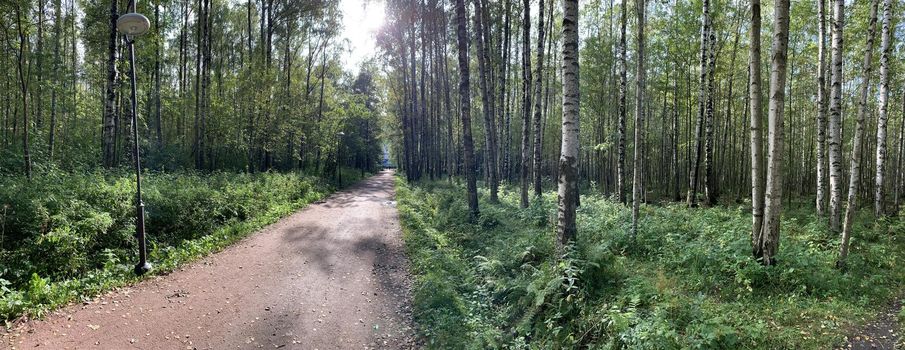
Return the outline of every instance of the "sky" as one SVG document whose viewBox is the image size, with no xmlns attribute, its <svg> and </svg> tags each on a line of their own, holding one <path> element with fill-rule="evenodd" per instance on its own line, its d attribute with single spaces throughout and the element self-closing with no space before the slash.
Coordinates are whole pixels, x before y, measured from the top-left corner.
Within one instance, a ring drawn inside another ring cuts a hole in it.
<svg viewBox="0 0 905 350">
<path fill-rule="evenodd" d="M 382 0 L 341 0 L 340 8 L 343 14 L 343 28 L 342 37 L 349 40 L 351 53 L 343 58 L 345 68 L 352 71 L 357 71 L 361 63 L 371 57 L 376 50 L 375 32 L 382 26 L 385 13 L 384 10 L 384 4 Z"/>
</svg>

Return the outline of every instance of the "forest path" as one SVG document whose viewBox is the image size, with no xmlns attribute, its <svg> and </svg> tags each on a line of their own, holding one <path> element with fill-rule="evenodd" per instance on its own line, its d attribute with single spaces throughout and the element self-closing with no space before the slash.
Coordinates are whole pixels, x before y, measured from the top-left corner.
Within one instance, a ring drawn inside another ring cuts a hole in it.
<svg viewBox="0 0 905 350">
<path fill-rule="evenodd" d="M 868 350 L 894 350 L 900 343 L 900 326 L 898 323 L 898 313 L 902 310 L 905 299 L 897 298 L 892 304 L 888 306 L 874 319 L 865 324 L 852 335 L 848 337 L 845 346 L 839 349 Z"/>
<path fill-rule="evenodd" d="M 413 333 L 410 300 L 410 281 L 395 202 L 392 170 L 384 172 L 285 218 L 221 252 L 207 257 L 165 276 L 159 276 L 99 297 L 90 302 L 68 306 L 52 313 L 45 320 L 29 322 L 16 330 L 0 344 L 18 349 L 222 349 L 230 348 L 343 349 L 409 349 L 418 347 Z"/>
</svg>

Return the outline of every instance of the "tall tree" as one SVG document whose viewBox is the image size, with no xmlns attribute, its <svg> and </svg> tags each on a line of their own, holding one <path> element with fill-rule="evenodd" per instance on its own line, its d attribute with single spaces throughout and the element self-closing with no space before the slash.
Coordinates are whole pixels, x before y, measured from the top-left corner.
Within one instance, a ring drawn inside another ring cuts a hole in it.
<svg viewBox="0 0 905 350">
<path fill-rule="evenodd" d="M 116 23 L 118 16 L 117 0 L 110 0 L 110 15 L 108 40 L 106 85 L 104 99 L 103 134 L 103 147 L 102 156 L 104 168 L 112 168 L 115 164 L 116 143 L 115 142 L 117 113 L 116 105 L 117 83 L 119 80 L 117 67 L 118 39 L 118 34 L 116 30 Z"/>
<path fill-rule="evenodd" d="M 545 38 L 544 21 L 544 0 L 538 0 L 538 29 L 537 52 L 537 69 L 535 75 L 534 97 L 533 122 L 534 144 L 533 160 L 534 170 L 534 191 L 535 197 L 541 198 L 541 176 L 542 154 L 542 131 L 541 127 L 542 111 L 542 90 L 544 71 L 544 42 Z"/>
<path fill-rule="evenodd" d="M 714 205 L 718 196 L 718 192 L 715 175 L 713 170 L 715 161 L 714 156 L 714 107 L 715 83 L 716 41 L 715 30 L 713 27 L 713 21 L 708 7 L 706 11 L 708 34 L 708 48 L 707 81 L 705 128 L 704 161 L 705 175 L 704 187 L 705 193 L 705 203 L 708 207 Z"/>
<path fill-rule="evenodd" d="M 761 8 L 759 0 L 751 0 L 751 24 L 749 44 L 749 91 L 750 125 L 751 178 L 752 219 L 752 239 L 755 257 L 759 255 L 760 235 L 763 227 L 764 203 L 764 190 L 765 184 L 764 171 L 762 116 L 761 69 L 761 35 Z"/>
<path fill-rule="evenodd" d="M 561 153 L 559 164 L 558 201 L 558 219 L 557 230 L 561 244 L 567 244 L 576 238 L 576 225 L 575 221 L 578 190 L 578 167 L 580 122 L 579 117 L 580 104 L 579 85 L 578 25 L 578 0 L 563 0 L 562 6 L 563 10 L 562 31 L 562 82 L 563 86 L 562 115 L 562 130 Z"/>
<path fill-rule="evenodd" d="M 471 218 L 476 219 L 479 213 L 474 162 L 473 144 L 471 127 L 470 112 L 471 112 L 468 46 L 469 37 L 467 31 L 467 24 L 468 18 L 465 6 L 465 0 L 456 0 L 457 33 L 459 70 L 460 76 L 459 83 L 460 105 L 460 116 L 463 133 L 464 163 L 467 186 L 467 199 Z"/>
<path fill-rule="evenodd" d="M 783 165 L 784 120 L 786 73 L 788 51 L 790 12 L 790 0 L 777 0 L 774 6 L 773 40 L 771 48 L 771 70 L 769 94 L 768 119 L 768 139 L 766 179 L 764 224 L 755 246 L 755 255 L 765 266 L 774 264 L 779 245 L 781 209 Z"/>
<path fill-rule="evenodd" d="M 817 215 L 821 216 L 825 215 L 826 196 L 826 131 L 827 115 L 826 76 L 826 19 L 825 6 L 826 0 L 817 0 L 818 6 L 818 60 L 817 83 L 817 102 L 818 106 L 817 110 L 816 127 L 817 140 L 816 171 L 816 207 Z"/>
<path fill-rule="evenodd" d="M 627 65 L 626 61 L 627 47 L 626 37 L 627 15 L 627 5 L 624 0 L 621 6 L 621 11 L 620 34 L 618 47 L 619 53 L 618 65 L 619 69 L 618 114 L 617 131 L 618 137 L 617 144 L 617 169 L 616 192 L 621 203 L 627 203 L 625 191 L 625 175 L 626 171 L 625 167 L 626 139 L 626 106 L 627 84 Z"/>
<path fill-rule="evenodd" d="M 645 79 L 646 73 L 644 64 L 645 62 L 645 54 L 644 50 L 645 42 L 644 30 L 645 24 L 645 0 L 636 0 L 637 12 L 637 33 L 636 37 L 637 49 L 637 60 L 635 114 L 634 142 L 633 175 L 632 216 L 631 237 L 634 239 L 637 235 L 640 203 L 643 199 L 642 188 L 643 171 L 642 154 L 645 145 L 644 124 L 644 103 Z"/>
<path fill-rule="evenodd" d="M 841 132 L 842 124 L 841 114 L 842 110 L 842 69 L 843 51 L 842 53 L 844 18 L 844 0 L 834 0 L 833 17 L 833 27 L 831 45 L 831 68 L 830 116 L 828 126 L 829 190 L 829 219 L 830 229 L 835 232 L 839 232 L 840 226 L 840 212 L 842 196 L 842 136 Z"/>
<path fill-rule="evenodd" d="M 884 188 L 885 164 L 887 156 L 887 135 L 888 113 L 889 87 L 889 59 L 891 47 L 890 39 L 891 25 L 891 0 L 884 0 L 883 5 L 883 17 L 881 47 L 880 70 L 880 81 L 879 110 L 877 124 L 876 146 L 877 144 L 876 156 L 875 191 L 874 206 L 875 216 L 881 216 L 884 212 Z"/>
<path fill-rule="evenodd" d="M 27 68 L 28 44 L 27 31 L 25 27 L 25 20 L 22 18 L 28 15 L 23 13 L 23 9 L 21 3 L 16 3 L 16 21 L 19 40 L 19 45 L 17 55 L 17 71 L 20 88 L 20 92 L 22 103 L 23 127 L 23 136 L 22 140 L 23 144 L 24 171 L 27 177 L 31 179 L 32 173 L 32 167 L 30 155 L 30 147 L 29 138 L 30 130 L 28 98 L 30 75 Z"/>
<path fill-rule="evenodd" d="M 530 41 L 530 0 L 524 0 L 522 11 L 523 15 L 522 22 L 522 86 L 522 129 L 521 152 L 520 179 L 520 208 L 527 208 L 529 204 L 528 194 L 529 178 L 529 160 L 531 151 L 530 146 L 531 92 L 531 82 Z"/>
<path fill-rule="evenodd" d="M 487 86 L 492 83 L 490 75 L 491 65 L 489 52 L 488 41 L 486 37 L 492 35 L 484 30 L 483 6 L 481 0 L 474 0 L 475 8 L 475 14 L 474 18 L 476 37 L 476 46 L 479 70 L 480 74 L 480 86 L 485 127 L 485 155 L 487 162 L 486 172 L 490 190 L 490 201 L 495 203 L 498 202 L 498 188 L 499 184 L 498 173 L 496 127 L 494 114 L 491 105 L 493 98 L 490 94 L 491 87 Z"/>
<path fill-rule="evenodd" d="M 703 10 L 701 20 L 701 35 L 699 92 L 698 107 L 699 111 L 695 129 L 695 136 L 694 157 L 689 178 L 689 190 L 687 198 L 687 202 L 688 206 L 693 207 L 697 205 L 697 193 L 699 178 L 699 172 L 703 142 L 703 136 L 706 113 L 706 103 L 708 70 L 709 66 L 708 55 L 710 32 L 709 26 L 710 24 L 710 0 L 703 0 Z"/>
<path fill-rule="evenodd" d="M 847 203 L 843 226 L 842 239 L 837 267 L 845 267 L 854 218 L 854 212 L 857 207 L 858 192 L 860 181 L 862 143 L 870 83 L 875 32 L 876 28 L 878 0 L 872 0 L 871 5 L 868 35 L 864 55 L 862 78 L 862 84 L 858 104 L 855 129 L 852 144 L 852 151 L 850 159 L 849 185 Z"/>
</svg>

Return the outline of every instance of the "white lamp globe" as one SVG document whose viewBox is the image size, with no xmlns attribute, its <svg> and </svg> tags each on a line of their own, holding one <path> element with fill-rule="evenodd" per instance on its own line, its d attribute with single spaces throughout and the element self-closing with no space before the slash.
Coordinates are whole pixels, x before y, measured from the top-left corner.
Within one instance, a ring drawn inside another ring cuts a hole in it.
<svg viewBox="0 0 905 350">
<path fill-rule="evenodd" d="M 141 14 L 132 12 L 134 13 L 127 13 L 120 16 L 117 21 L 117 31 L 128 36 L 139 36 L 147 33 L 150 27 L 150 22 L 148 18 Z"/>
</svg>

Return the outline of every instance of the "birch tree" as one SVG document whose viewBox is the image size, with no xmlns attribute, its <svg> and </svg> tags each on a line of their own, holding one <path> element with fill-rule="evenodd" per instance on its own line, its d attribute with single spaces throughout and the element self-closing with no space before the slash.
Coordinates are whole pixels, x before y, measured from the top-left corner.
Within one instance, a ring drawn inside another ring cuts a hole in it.
<svg viewBox="0 0 905 350">
<path fill-rule="evenodd" d="M 751 0 L 751 24 L 749 50 L 749 98 L 750 116 L 751 184 L 752 216 L 753 219 L 752 230 L 753 251 L 755 256 L 759 255 L 759 243 L 761 231 L 763 226 L 764 204 L 764 168 L 762 118 L 761 69 L 760 65 L 761 55 L 761 8 L 759 0 Z"/>
<path fill-rule="evenodd" d="M 489 50 L 486 37 L 491 34 L 485 32 L 482 5 L 482 0 L 475 0 L 475 14 L 474 18 L 476 37 L 476 46 L 478 62 L 478 68 L 480 72 L 480 87 L 482 98 L 482 106 L 485 128 L 485 149 L 487 181 L 489 182 L 490 196 L 490 201 L 495 203 L 498 202 L 498 191 L 499 181 L 498 176 L 496 131 L 495 117 L 491 107 L 492 99 L 488 86 L 490 82 L 489 72 L 490 60 Z"/>
<path fill-rule="evenodd" d="M 827 107 L 826 84 L 826 27 L 825 0 L 817 0 L 818 8 L 818 60 L 817 83 L 817 101 L 816 136 L 817 140 L 816 171 L 816 207 L 817 215 L 821 216 L 825 215 L 826 196 L 826 137 Z"/>
<path fill-rule="evenodd" d="M 579 117 L 579 105 L 580 101 L 579 88 L 578 24 L 578 0 L 563 0 L 562 5 L 563 10 L 562 31 L 562 89 L 563 93 L 562 108 L 562 130 L 561 153 L 559 164 L 560 174 L 558 184 L 558 216 L 557 231 L 562 245 L 568 244 L 576 238 L 576 210 L 578 190 L 578 177 L 579 135 L 580 130 Z"/>
<path fill-rule="evenodd" d="M 695 134 L 694 157 L 689 178 L 689 190 L 687 198 L 687 206 L 692 207 L 697 205 L 697 196 L 699 169 L 703 144 L 703 131 L 706 115 L 706 102 L 708 70 L 708 55 L 710 26 L 710 0 L 703 0 L 703 10 L 701 20 L 701 36 L 699 89 L 698 110 L 699 108 L 698 117 L 695 127 Z"/>
<path fill-rule="evenodd" d="M 833 17 L 833 26 L 831 46 L 832 53 L 831 64 L 830 116 L 828 126 L 829 190 L 829 222 L 831 231 L 838 232 L 840 228 L 840 214 L 842 191 L 842 154 L 841 145 L 842 141 L 841 128 L 842 72 L 843 54 L 842 49 L 843 43 L 844 9 L 844 0 L 834 0 Z"/>
<path fill-rule="evenodd" d="M 773 40 L 771 48 L 771 69 L 768 114 L 768 154 L 766 179 L 764 223 L 755 246 L 755 255 L 763 264 L 768 266 L 774 264 L 779 245 L 782 190 L 783 143 L 785 138 L 783 134 L 785 87 L 787 75 L 786 70 L 788 51 L 790 11 L 790 0 L 777 0 L 774 6 Z"/>
<path fill-rule="evenodd" d="M 642 162 L 642 154 L 645 142 L 644 139 L 644 105 L 645 77 L 646 73 L 644 64 L 645 62 L 645 53 L 644 49 L 645 43 L 644 31 L 646 6 L 645 8 L 645 0 L 636 0 L 637 22 L 637 33 L 636 37 L 637 53 L 636 90 L 633 166 L 632 217 L 631 236 L 633 240 L 637 235 L 640 203 L 643 199 L 642 188 L 643 169 Z"/>
<path fill-rule="evenodd" d="M 529 178 L 530 139 L 531 97 L 531 82 L 532 78 L 531 73 L 530 50 L 530 0 L 524 0 L 522 11 L 523 15 L 522 24 L 522 122 L 521 159 L 520 172 L 520 208 L 527 208 L 529 204 L 528 194 Z"/>
<path fill-rule="evenodd" d="M 616 192 L 621 203 L 627 203 L 625 191 L 625 169 L 626 115 L 627 73 L 626 53 L 627 49 L 626 36 L 627 14 L 627 5 L 624 1 L 621 5 L 621 11 L 620 34 L 618 47 L 619 53 L 619 65 L 618 120 L 617 132 L 618 134 L 617 157 Z"/>
<path fill-rule="evenodd" d="M 541 195 L 541 186 L 542 142 L 541 136 L 542 134 L 541 124 L 542 114 L 542 90 L 543 86 L 542 81 L 544 74 L 544 33 L 544 0 L 539 0 L 538 15 L 537 65 L 535 76 L 534 93 L 533 123 L 534 145 L 533 159 L 534 171 L 534 195 L 539 198 Z"/>
<path fill-rule="evenodd" d="M 854 212 L 857 208 L 857 204 L 861 166 L 862 141 L 864 132 L 868 96 L 870 88 L 871 69 L 877 18 L 878 0 L 872 0 L 867 41 L 864 54 L 862 81 L 858 105 L 851 157 L 847 203 L 844 219 L 841 243 L 837 267 L 844 268 L 848 254 L 854 216 Z"/>
<path fill-rule="evenodd" d="M 883 0 L 883 17 L 881 45 L 880 72 L 879 110 L 877 123 L 876 146 L 876 162 L 874 208 L 875 216 L 881 216 L 884 212 L 884 188 L 885 164 L 887 156 L 887 135 L 888 113 L 889 87 L 889 59 L 891 47 L 890 39 L 891 23 L 891 0 Z"/>
</svg>

